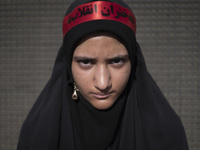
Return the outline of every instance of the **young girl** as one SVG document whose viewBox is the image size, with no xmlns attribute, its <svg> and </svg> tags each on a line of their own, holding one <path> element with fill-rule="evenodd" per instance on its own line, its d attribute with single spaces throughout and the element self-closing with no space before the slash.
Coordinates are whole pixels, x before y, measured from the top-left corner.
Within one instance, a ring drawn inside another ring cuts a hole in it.
<svg viewBox="0 0 200 150">
<path fill-rule="evenodd" d="M 166 100 L 154 81 L 148 73 L 139 45 L 136 41 L 136 21 L 133 12 L 125 3 L 120 0 L 99 1 L 83 0 L 77 0 L 69 8 L 63 22 L 63 43 L 59 51 L 51 78 L 42 92 L 31 110 L 22 127 L 18 145 L 18 150 L 188 150 L 187 142 L 182 124 L 179 118 Z"/>
</svg>

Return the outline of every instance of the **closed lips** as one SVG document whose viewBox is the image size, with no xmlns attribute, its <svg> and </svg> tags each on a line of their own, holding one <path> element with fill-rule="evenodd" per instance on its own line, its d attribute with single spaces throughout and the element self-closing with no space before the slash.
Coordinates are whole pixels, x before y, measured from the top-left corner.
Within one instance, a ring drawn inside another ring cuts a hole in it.
<svg viewBox="0 0 200 150">
<path fill-rule="evenodd" d="M 93 96 L 98 99 L 105 99 L 109 97 L 110 96 L 112 92 L 108 92 L 110 93 L 92 93 Z"/>
</svg>

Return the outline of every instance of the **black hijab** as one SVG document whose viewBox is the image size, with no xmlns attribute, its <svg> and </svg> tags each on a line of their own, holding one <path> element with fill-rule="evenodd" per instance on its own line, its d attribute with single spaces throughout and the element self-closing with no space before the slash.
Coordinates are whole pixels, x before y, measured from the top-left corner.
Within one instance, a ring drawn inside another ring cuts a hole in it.
<svg viewBox="0 0 200 150">
<path fill-rule="evenodd" d="M 170 106 L 152 78 L 149 74 L 146 67 L 144 59 L 139 46 L 135 38 L 135 33 L 126 25 L 119 22 L 108 20 L 96 20 L 79 24 L 68 31 L 64 37 L 63 42 L 56 59 L 55 64 L 51 78 L 33 106 L 22 127 L 19 139 L 18 150 L 106 150 L 104 149 L 113 150 L 188 150 L 186 138 L 182 124 L 179 118 Z M 125 90 L 111 109 L 102 111 L 96 109 L 85 100 L 79 92 L 79 101 L 72 100 L 73 86 L 73 78 L 71 72 L 71 61 L 74 48 L 78 40 L 92 32 L 104 31 L 109 32 L 119 37 L 127 48 L 131 62 L 132 69 L 130 78 Z M 92 1 L 88 0 L 76 0 L 68 10 L 66 16 L 78 6 Z M 120 0 L 109 0 L 118 4 L 130 10 L 128 6 Z"/>
</svg>

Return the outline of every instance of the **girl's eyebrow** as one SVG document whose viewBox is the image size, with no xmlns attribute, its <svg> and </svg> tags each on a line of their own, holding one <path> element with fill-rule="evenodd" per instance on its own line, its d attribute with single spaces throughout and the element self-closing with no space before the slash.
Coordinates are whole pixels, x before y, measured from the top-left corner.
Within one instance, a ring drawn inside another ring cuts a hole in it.
<svg viewBox="0 0 200 150">
<path fill-rule="evenodd" d="M 95 58 L 87 56 L 74 56 L 74 59 L 95 59 Z"/>
<path fill-rule="evenodd" d="M 123 55 L 117 55 L 113 57 L 107 59 L 107 60 L 118 59 L 122 58 L 123 59 L 128 59 L 129 57 L 129 55 L 127 54 Z"/>
<path fill-rule="evenodd" d="M 78 60 L 94 60 L 96 59 L 92 57 L 82 56 L 74 56 L 73 59 Z"/>
</svg>

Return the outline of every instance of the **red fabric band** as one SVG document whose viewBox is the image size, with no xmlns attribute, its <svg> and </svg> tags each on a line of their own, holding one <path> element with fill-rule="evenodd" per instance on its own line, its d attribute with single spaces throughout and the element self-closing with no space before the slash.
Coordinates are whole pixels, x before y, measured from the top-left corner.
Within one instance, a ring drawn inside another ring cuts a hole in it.
<svg viewBox="0 0 200 150">
<path fill-rule="evenodd" d="M 77 7 L 68 15 L 64 17 L 63 24 L 63 38 L 69 30 L 73 27 L 79 24 L 90 21 L 97 20 L 111 20 L 115 21 L 120 22 L 130 27 L 134 32 L 136 35 L 136 20 L 134 15 L 129 9 L 122 7 L 118 4 L 109 2 L 101 1 L 95 1 L 97 2 L 92 2 L 81 5 Z"/>
</svg>

